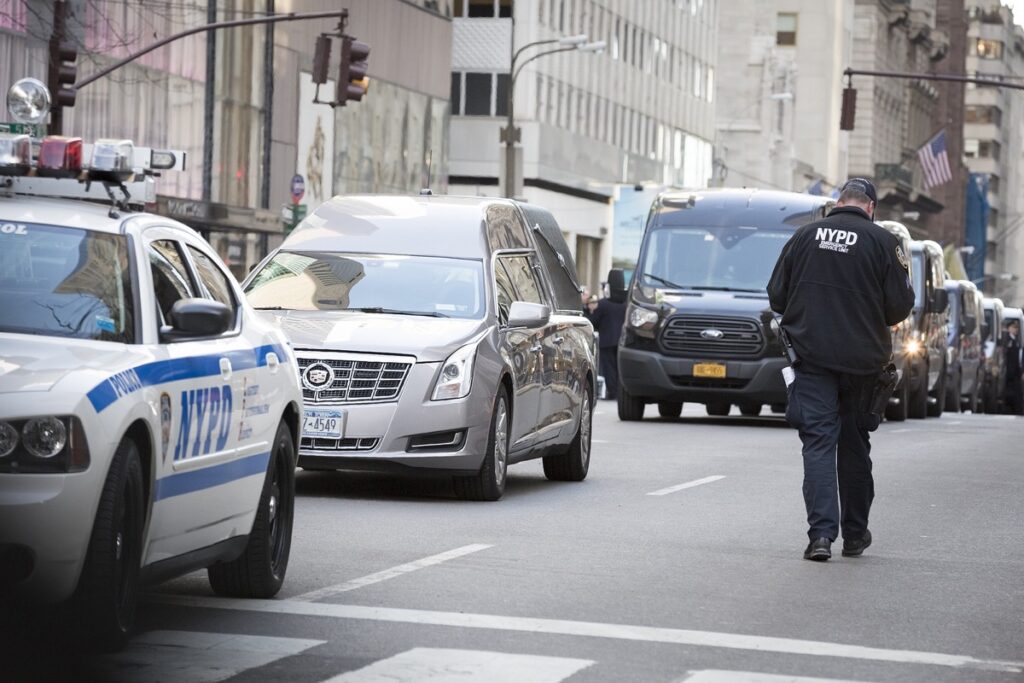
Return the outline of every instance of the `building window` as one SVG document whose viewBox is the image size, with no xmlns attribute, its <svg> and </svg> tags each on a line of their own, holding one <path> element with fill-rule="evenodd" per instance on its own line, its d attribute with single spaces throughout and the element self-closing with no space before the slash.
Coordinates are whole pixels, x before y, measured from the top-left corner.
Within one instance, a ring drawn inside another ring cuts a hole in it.
<svg viewBox="0 0 1024 683">
<path fill-rule="evenodd" d="M 508 104 L 510 76 L 506 73 L 500 73 L 496 75 L 496 88 L 495 114 L 498 116 L 507 116 L 508 112 Z"/>
<path fill-rule="evenodd" d="M 989 174 L 989 192 L 995 195 L 999 195 L 1000 181 L 1000 176 L 993 174 Z"/>
<path fill-rule="evenodd" d="M 975 105 L 969 105 L 965 107 L 965 123 L 992 124 L 999 126 L 1001 125 L 1001 111 L 997 106 Z"/>
<path fill-rule="evenodd" d="M 996 60 L 1002 58 L 1003 50 L 1003 44 L 1001 41 L 978 38 L 971 42 L 971 55 L 984 59 L 989 59 Z"/>
<path fill-rule="evenodd" d="M 453 17 L 492 18 L 496 17 L 507 18 L 512 16 L 513 0 L 454 0 Z"/>
<path fill-rule="evenodd" d="M 468 116 L 486 116 L 491 114 L 492 90 L 493 75 L 489 73 L 465 73 L 465 91 L 464 114 Z"/>
<path fill-rule="evenodd" d="M 795 46 L 797 33 L 797 14 L 793 13 L 777 13 L 777 20 L 776 44 L 780 46 Z"/>
<path fill-rule="evenodd" d="M 451 77 L 451 93 L 450 97 L 451 111 L 453 115 L 459 115 L 462 113 L 461 108 L 462 78 L 463 74 L 460 72 L 452 72 Z"/>
<path fill-rule="evenodd" d="M 967 159 L 977 158 L 979 155 L 979 140 L 975 139 L 964 139 L 963 156 Z"/>
<path fill-rule="evenodd" d="M 1001 147 L 999 143 L 993 140 L 984 140 L 979 142 L 978 156 L 982 158 L 991 158 L 997 161 L 1000 159 Z"/>
</svg>

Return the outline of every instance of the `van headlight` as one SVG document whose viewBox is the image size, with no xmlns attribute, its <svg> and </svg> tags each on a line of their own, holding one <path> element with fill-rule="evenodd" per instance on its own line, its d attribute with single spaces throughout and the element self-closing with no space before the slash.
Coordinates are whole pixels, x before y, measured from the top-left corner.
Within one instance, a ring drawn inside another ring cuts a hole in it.
<svg viewBox="0 0 1024 683">
<path fill-rule="evenodd" d="M 654 328 L 659 319 L 659 315 L 658 311 L 636 306 L 630 308 L 629 317 L 629 325 L 638 329 L 650 330 Z"/>
<path fill-rule="evenodd" d="M 910 355 L 915 355 L 919 354 L 922 350 L 922 346 L 921 342 L 916 339 L 911 339 L 906 341 L 904 347 L 905 352 Z"/>
<path fill-rule="evenodd" d="M 471 388 L 473 371 L 477 347 L 477 342 L 462 347 L 451 354 L 444 362 L 433 392 L 432 400 L 448 400 L 462 398 L 468 395 Z"/>
</svg>

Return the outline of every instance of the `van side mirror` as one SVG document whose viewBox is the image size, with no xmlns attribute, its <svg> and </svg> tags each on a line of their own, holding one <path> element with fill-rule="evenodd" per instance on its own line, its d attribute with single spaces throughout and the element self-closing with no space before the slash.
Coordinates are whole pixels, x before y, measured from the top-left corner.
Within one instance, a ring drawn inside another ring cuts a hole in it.
<svg viewBox="0 0 1024 683">
<path fill-rule="evenodd" d="M 623 269 L 611 269 L 608 274 L 609 299 L 613 302 L 618 303 L 625 303 L 627 296 L 627 288 L 625 282 L 625 273 Z"/>
<path fill-rule="evenodd" d="M 185 298 L 174 303 L 170 316 L 170 325 L 163 326 L 160 331 L 161 341 L 169 342 L 192 338 L 217 336 L 226 332 L 232 327 L 234 315 L 231 308 L 220 302 L 207 299 L 193 298 Z"/>
<path fill-rule="evenodd" d="M 962 328 L 964 334 L 969 335 L 973 334 L 977 326 L 977 319 L 975 316 L 965 315 L 963 321 Z"/>
<path fill-rule="evenodd" d="M 941 289 L 937 289 L 933 292 L 929 308 L 929 311 L 935 313 L 943 313 L 948 309 L 949 301 L 948 292 L 943 288 Z"/>
<path fill-rule="evenodd" d="M 508 326 L 511 328 L 522 328 L 533 329 L 545 326 L 550 321 L 550 308 L 546 305 L 517 301 L 512 303 L 509 312 Z"/>
</svg>

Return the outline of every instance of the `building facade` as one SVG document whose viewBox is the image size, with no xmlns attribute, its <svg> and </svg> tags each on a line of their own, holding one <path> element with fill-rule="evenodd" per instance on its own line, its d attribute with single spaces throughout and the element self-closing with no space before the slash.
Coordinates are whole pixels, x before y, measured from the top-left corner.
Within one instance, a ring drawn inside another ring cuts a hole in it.
<svg viewBox="0 0 1024 683">
<path fill-rule="evenodd" d="M 988 295 L 1002 298 L 1011 305 L 1024 305 L 1024 240 L 1024 172 L 1021 168 L 1024 141 L 1024 91 L 970 84 L 966 91 L 964 135 L 964 161 L 979 180 L 987 181 L 987 224 L 983 226 L 984 235 L 972 240 L 966 259 L 971 274 Z M 967 72 L 996 80 L 1010 80 L 1018 84 L 1024 75 L 1024 30 L 1015 24 L 1011 11 L 997 2 L 968 0 Z"/>
<path fill-rule="evenodd" d="M 508 113 L 508 94 L 512 91 L 516 126 L 521 127 L 522 198 L 552 209 L 574 251 L 582 282 L 596 289 L 612 262 L 613 205 L 620 185 L 706 187 L 711 171 L 717 42 L 718 0 L 461 0 L 452 3 L 453 45 L 450 88 L 452 111 L 449 181 L 451 193 L 503 195 L 504 159 L 500 138 Z M 527 58 L 549 49 L 560 49 L 559 39 L 585 35 L 588 42 L 605 41 L 604 52 L 593 53 L 570 49 L 527 62 Z M 522 53 L 516 67 L 523 66 L 511 88 L 510 68 L 512 51 L 540 41 L 545 42 Z"/>
<path fill-rule="evenodd" d="M 843 0 L 823 3 L 818 0 L 756 0 L 740 3 L 724 3 L 720 9 L 721 26 L 728 26 L 728 39 L 719 41 L 718 61 L 719 73 L 727 76 L 718 79 L 716 97 L 715 183 L 724 186 L 750 186 L 827 194 L 843 181 L 847 174 L 847 134 L 839 130 L 842 72 L 851 62 L 854 0 Z"/>
</svg>

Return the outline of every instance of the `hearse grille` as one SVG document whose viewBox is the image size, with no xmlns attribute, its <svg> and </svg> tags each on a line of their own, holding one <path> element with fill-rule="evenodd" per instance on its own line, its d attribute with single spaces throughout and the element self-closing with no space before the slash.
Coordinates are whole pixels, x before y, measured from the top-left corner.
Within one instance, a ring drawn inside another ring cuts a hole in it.
<svg viewBox="0 0 1024 683">
<path fill-rule="evenodd" d="M 338 405 L 343 404 L 392 402 L 398 399 L 413 362 L 406 361 L 379 359 L 362 359 L 357 357 L 334 354 L 318 354 L 298 352 L 297 358 L 304 402 L 318 404 Z"/>
<path fill-rule="evenodd" d="M 344 438 L 340 439 L 301 437 L 300 450 L 331 451 L 370 451 L 376 448 L 380 440 L 379 438 Z"/>
<path fill-rule="evenodd" d="M 764 338 L 759 323 L 751 319 L 708 316 L 681 315 L 670 318 L 664 326 L 660 338 L 660 344 L 666 353 L 710 358 L 743 356 L 752 357 L 760 354 L 764 346 Z"/>
</svg>

